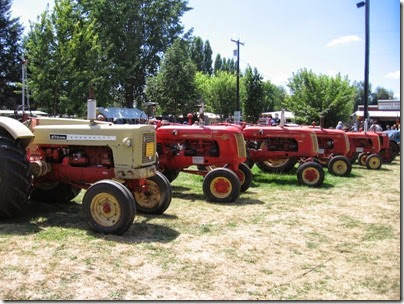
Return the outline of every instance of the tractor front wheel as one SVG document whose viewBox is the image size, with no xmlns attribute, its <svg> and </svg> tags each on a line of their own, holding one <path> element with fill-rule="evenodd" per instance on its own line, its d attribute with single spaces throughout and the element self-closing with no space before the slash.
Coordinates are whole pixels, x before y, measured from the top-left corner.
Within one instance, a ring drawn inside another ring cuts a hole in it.
<svg viewBox="0 0 404 304">
<path fill-rule="evenodd" d="M 347 157 L 340 155 L 334 157 L 329 161 L 328 168 L 329 173 L 334 175 L 337 176 L 347 176 L 351 173 L 352 167 L 350 161 Z"/>
<path fill-rule="evenodd" d="M 30 166 L 27 160 L 25 150 L 4 130 L 0 128 L 0 218 L 10 218 L 16 216 L 17 214 L 26 204 L 32 188 L 32 175 L 30 171 Z"/>
<path fill-rule="evenodd" d="M 318 187 L 322 185 L 324 180 L 324 171 L 321 165 L 315 162 L 307 162 L 302 164 L 298 167 L 297 174 L 298 182 L 299 184 L 308 186 L 313 187 Z"/>
<path fill-rule="evenodd" d="M 372 154 L 368 156 L 366 160 L 366 167 L 369 169 L 377 170 L 381 168 L 382 164 L 382 160 L 380 156 L 377 154 Z"/>
<path fill-rule="evenodd" d="M 132 193 L 134 197 L 136 206 L 138 212 L 142 213 L 151 214 L 162 214 L 169 206 L 171 202 L 172 198 L 172 189 L 170 184 L 167 178 L 161 173 L 157 172 L 155 176 L 148 178 L 146 181 L 147 191 L 136 191 Z"/>
<path fill-rule="evenodd" d="M 41 184 L 35 187 L 31 195 L 30 199 L 47 203 L 54 203 L 58 202 L 65 203 L 69 202 L 73 199 L 79 194 L 81 190 L 80 188 L 76 188 L 71 185 L 62 183 L 56 183 L 47 183 Z"/>
<path fill-rule="evenodd" d="M 362 166 L 366 166 L 366 162 L 368 155 L 367 153 L 363 152 L 364 153 L 360 153 L 358 157 L 358 163 Z"/>
<path fill-rule="evenodd" d="M 204 179 L 203 184 L 203 191 L 206 198 L 209 201 L 221 203 L 234 202 L 238 198 L 240 194 L 241 184 L 238 176 L 232 171 L 226 168 L 217 168 L 209 172 L 208 172 Z"/>
<path fill-rule="evenodd" d="M 94 184 L 88 189 L 83 198 L 82 205 L 84 217 L 92 228 L 98 232 L 109 234 L 122 234 L 130 228 L 134 220 L 135 212 L 135 205 L 133 197 L 128 188 L 118 182 L 111 180 L 103 180 Z"/>
<path fill-rule="evenodd" d="M 252 180 L 252 173 L 250 168 L 247 164 L 243 163 L 240 163 L 238 168 L 239 170 L 239 172 L 237 172 L 238 177 L 239 175 L 241 186 L 240 191 L 243 192 L 244 192 L 250 187 Z"/>
</svg>

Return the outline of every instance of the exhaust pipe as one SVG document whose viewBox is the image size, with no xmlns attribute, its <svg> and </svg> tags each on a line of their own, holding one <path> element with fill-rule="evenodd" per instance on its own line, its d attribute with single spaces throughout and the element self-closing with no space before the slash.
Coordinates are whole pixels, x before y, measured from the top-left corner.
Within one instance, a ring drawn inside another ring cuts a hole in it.
<svg viewBox="0 0 404 304">
<path fill-rule="evenodd" d="M 87 101 L 87 119 L 91 121 L 90 122 L 92 125 L 96 119 L 96 100 L 94 94 L 94 85 L 91 85 L 89 92 L 89 97 Z"/>
<path fill-rule="evenodd" d="M 282 109 L 281 111 L 280 126 L 280 127 L 284 127 L 285 125 L 285 109 Z"/>
</svg>

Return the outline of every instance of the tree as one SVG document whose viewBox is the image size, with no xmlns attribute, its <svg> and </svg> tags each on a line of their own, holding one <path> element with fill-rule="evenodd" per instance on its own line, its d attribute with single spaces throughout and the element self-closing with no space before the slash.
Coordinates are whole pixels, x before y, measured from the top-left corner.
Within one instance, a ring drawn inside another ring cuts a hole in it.
<svg viewBox="0 0 404 304">
<path fill-rule="evenodd" d="M 325 126 L 335 126 L 339 120 L 345 121 L 349 119 L 350 115 L 353 111 L 353 106 L 355 94 L 355 88 L 349 82 L 348 77 L 342 78 L 339 74 L 334 77 L 321 74 L 317 75 L 306 69 L 300 70 L 289 79 L 288 86 L 292 95 L 288 97 L 286 103 L 288 109 L 294 112 L 296 117 L 297 122 L 304 123 L 310 123 L 313 121 L 319 121 L 320 115 L 323 114 L 325 118 Z"/>
<path fill-rule="evenodd" d="M 197 105 L 197 99 L 195 79 L 196 68 L 192 61 L 188 56 L 186 44 L 183 40 L 178 39 L 174 43 L 167 51 L 158 74 L 154 77 L 150 77 L 147 82 L 146 93 L 148 100 L 158 102 L 163 115 L 172 114 L 176 115 L 183 114 L 185 118 L 187 113 L 194 112 Z"/>
<path fill-rule="evenodd" d="M 263 77 L 259 73 L 255 67 L 253 71 L 250 66 L 248 66 L 244 75 L 244 84 L 246 92 L 246 98 L 244 104 L 244 116 L 246 121 L 255 123 L 258 120 L 261 113 L 264 109 L 264 90 L 262 81 Z"/>
<path fill-rule="evenodd" d="M 208 111 L 212 111 L 220 115 L 222 119 L 233 114 L 236 107 L 236 96 L 235 92 L 236 84 L 236 76 L 227 72 L 218 70 L 213 77 L 202 73 L 197 73 L 196 78 L 196 83 L 200 97 L 205 102 Z M 244 94 L 241 90 L 240 97 Z M 239 88 L 242 89 L 242 84 Z"/>
<path fill-rule="evenodd" d="M 21 81 L 21 73 L 20 73 L 22 61 L 21 59 L 22 55 L 20 38 L 23 30 L 23 28 L 19 22 L 19 18 L 11 18 L 11 0 L 0 0 L 0 81 L 0 108 L 8 108 L 15 109 L 17 104 L 19 103 L 19 94 L 16 93 L 17 89 L 17 83 Z"/>
<path fill-rule="evenodd" d="M 28 67 L 30 72 L 29 81 L 32 94 L 36 106 L 53 114 L 77 114 L 81 115 L 85 113 L 88 91 L 91 84 L 95 84 L 97 89 L 97 100 L 101 104 L 107 100 L 109 95 L 105 81 L 103 66 L 100 64 L 102 53 L 94 26 L 95 21 L 88 18 L 83 14 L 83 8 L 77 1 L 61 0 L 56 0 L 52 14 L 46 10 L 40 17 L 37 23 L 33 24 L 25 42 L 26 54 L 29 61 Z"/>
<path fill-rule="evenodd" d="M 214 62 L 214 73 L 218 72 L 218 71 L 222 70 L 222 59 L 220 54 L 217 54 Z"/>
<path fill-rule="evenodd" d="M 204 57 L 203 72 L 209 75 L 211 75 L 213 71 L 212 68 L 212 50 L 210 45 L 209 40 L 206 40 L 204 44 L 203 53 Z"/>
<path fill-rule="evenodd" d="M 375 92 L 371 94 L 372 98 L 370 103 L 375 105 L 378 104 L 378 100 L 390 99 L 394 99 L 394 92 L 390 90 L 390 91 L 382 87 L 378 86 L 377 88 L 376 86 Z"/>
<path fill-rule="evenodd" d="M 137 1 L 119 0 L 111 1 L 103 0 L 85 1 L 89 13 L 96 21 L 96 31 L 99 35 L 102 47 L 106 51 L 107 63 L 110 70 L 109 78 L 112 82 L 112 89 L 115 93 L 115 99 L 124 99 L 123 106 L 132 107 L 135 101 L 140 105 L 144 97 L 143 93 L 147 77 L 155 74 L 159 66 L 162 55 L 173 42 L 183 31 L 183 27 L 180 22 L 181 17 L 188 9 L 186 0 L 141 0 Z"/>
<path fill-rule="evenodd" d="M 264 98 L 264 112 L 278 111 L 286 107 L 285 102 L 287 94 L 287 93 L 284 87 L 275 85 L 269 81 L 265 81 L 263 84 Z"/>
<path fill-rule="evenodd" d="M 357 110 L 359 105 L 363 105 L 364 103 L 364 82 L 362 81 L 360 82 L 354 82 L 353 84 L 355 88 L 354 108 L 356 110 Z M 368 98 L 369 104 L 372 99 L 372 95 L 371 93 L 372 87 L 371 83 L 369 83 L 368 88 Z"/>
<path fill-rule="evenodd" d="M 203 40 L 199 37 L 194 37 L 190 45 L 190 57 L 192 61 L 195 65 L 198 72 L 199 71 L 204 72 L 204 49 Z"/>
</svg>

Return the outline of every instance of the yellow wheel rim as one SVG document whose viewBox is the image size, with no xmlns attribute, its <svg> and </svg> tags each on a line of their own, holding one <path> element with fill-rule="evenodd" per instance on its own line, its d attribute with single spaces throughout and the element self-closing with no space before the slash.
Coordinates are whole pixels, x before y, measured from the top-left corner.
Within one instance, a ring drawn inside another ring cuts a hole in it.
<svg viewBox="0 0 404 304">
<path fill-rule="evenodd" d="M 217 198 L 225 198 L 229 196 L 232 191 L 232 185 L 229 179 L 228 179 L 224 177 L 216 177 L 211 181 L 210 186 L 210 190 L 213 195 Z"/>
<path fill-rule="evenodd" d="M 317 183 L 320 179 L 320 174 L 317 169 L 310 167 L 305 169 L 304 169 L 302 173 L 302 179 L 306 185 L 313 185 Z"/>
<path fill-rule="evenodd" d="M 134 196 L 136 201 L 141 207 L 148 208 L 153 208 L 157 206 L 160 202 L 161 198 L 161 195 L 160 190 L 158 186 L 154 181 L 148 180 L 147 181 L 147 191 L 138 192 L 134 192 Z"/>
<path fill-rule="evenodd" d="M 371 159 L 369 161 L 369 166 L 371 169 L 375 169 L 379 168 L 381 163 L 379 158 L 377 157 L 371 157 Z"/>
<path fill-rule="evenodd" d="M 277 168 L 275 167 L 280 167 L 287 163 L 289 159 L 267 159 L 269 160 L 263 162 L 268 166 L 273 167 Z"/>
<path fill-rule="evenodd" d="M 334 172 L 339 175 L 342 175 L 346 173 L 348 169 L 348 165 L 344 161 L 340 160 L 338 160 L 333 163 L 333 167 L 332 167 Z"/>
<path fill-rule="evenodd" d="M 361 156 L 360 160 L 359 160 L 361 165 L 364 165 L 365 167 L 366 163 L 366 160 L 368 156 L 366 155 L 362 155 L 364 156 Z"/>
<path fill-rule="evenodd" d="M 121 217 L 121 212 L 122 214 L 121 208 L 117 200 L 113 195 L 106 193 L 100 193 L 95 196 L 92 200 L 90 205 L 90 209 L 91 215 L 95 222 L 101 226 L 106 227 L 111 227 L 115 225 Z"/>
</svg>

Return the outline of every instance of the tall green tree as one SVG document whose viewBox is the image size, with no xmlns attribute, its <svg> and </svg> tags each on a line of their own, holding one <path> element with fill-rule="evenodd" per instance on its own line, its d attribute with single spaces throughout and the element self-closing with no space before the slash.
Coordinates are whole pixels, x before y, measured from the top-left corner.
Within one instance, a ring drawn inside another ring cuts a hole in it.
<svg viewBox="0 0 404 304">
<path fill-rule="evenodd" d="M 283 86 L 277 86 L 270 81 L 268 80 L 263 83 L 264 99 L 264 112 L 278 111 L 286 107 L 285 102 L 287 96 L 287 92 Z"/>
<path fill-rule="evenodd" d="M 144 97 L 143 93 L 147 77 L 155 74 L 159 66 L 162 55 L 173 42 L 184 31 L 180 20 L 183 14 L 188 11 L 187 0 L 141 0 L 137 1 L 119 0 L 94 0 L 85 2 L 90 15 L 97 20 L 96 30 L 99 34 L 102 47 L 106 50 L 106 57 L 113 89 L 117 99 L 123 98 L 123 106 L 131 107 L 135 101 L 140 105 Z"/>
<path fill-rule="evenodd" d="M 357 110 L 359 105 L 363 105 L 364 103 L 364 83 L 363 81 L 357 82 L 355 81 L 353 84 L 355 88 L 354 108 L 356 110 Z M 372 99 L 372 92 L 371 94 L 372 87 L 371 83 L 369 83 L 368 88 L 368 102 L 370 103 Z"/>
<path fill-rule="evenodd" d="M 21 63 L 22 65 L 21 38 L 23 28 L 20 23 L 18 18 L 11 18 L 11 0 L 0 0 L 0 81 L 0 108 L 8 108 L 15 109 L 18 103 L 20 103 L 19 99 L 21 95 L 16 92 L 18 90 L 17 83 L 21 81 Z"/>
<path fill-rule="evenodd" d="M 194 64 L 195 64 L 197 71 L 205 72 L 204 71 L 204 46 L 203 41 L 201 37 L 194 37 L 190 45 L 190 57 Z"/>
<path fill-rule="evenodd" d="M 222 70 L 222 59 L 220 54 L 217 54 L 214 62 L 214 73 L 218 72 L 218 71 Z"/>
<path fill-rule="evenodd" d="M 295 113 L 297 122 L 304 123 L 310 123 L 313 121 L 319 121 L 320 115 L 323 114 L 325 118 L 325 126 L 335 126 L 339 120 L 348 121 L 351 113 L 353 112 L 353 108 L 355 93 L 355 89 L 346 77 L 342 78 L 339 74 L 334 77 L 326 75 L 317 75 L 310 70 L 303 69 L 293 74 L 293 77 L 289 79 L 288 86 L 292 95 L 288 97 L 286 104 L 289 110 Z"/>
<path fill-rule="evenodd" d="M 375 90 L 371 95 L 372 96 L 371 103 L 375 105 L 378 104 L 378 100 L 389 99 L 394 99 L 394 92 L 383 87 L 378 86 Z"/>
<path fill-rule="evenodd" d="M 36 106 L 53 114 L 77 114 L 81 115 L 85 113 L 88 91 L 91 84 L 95 84 L 97 89 L 97 101 L 101 104 L 107 100 L 109 95 L 105 85 L 105 80 L 103 67 L 100 62 L 103 55 L 94 26 L 95 21 L 90 19 L 83 14 L 83 8 L 78 1 L 62 0 L 56 0 L 53 12 L 46 11 L 41 15 L 37 23 L 33 24 L 25 42 L 26 55 L 29 61 L 28 67 L 30 72 L 29 81 L 32 94 Z"/>
<path fill-rule="evenodd" d="M 157 75 L 148 79 L 146 90 L 146 95 L 148 100 L 158 102 L 159 106 L 163 114 L 172 114 L 176 115 L 183 114 L 185 118 L 189 112 L 194 112 L 197 107 L 197 94 L 195 80 L 196 67 L 188 55 L 186 43 L 183 40 L 177 39 L 172 46 L 167 50 L 160 70 Z"/>
<path fill-rule="evenodd" d="M 202 73 L 197 73 L 196 78 L 196 82 L 200 98 L 204 101 L 207 106 L 207 110 L 219 114 L 222 120 L 223 119 L 233 114 L 236 108 L 236 76 L 233 74 L 218 70 L 213 77 Z M 243 89 L 244 87 L 241 83 L 240 88 L 240 94 L 242 100 L 244 94 Z"/>
<path fill-rule="evenodd" d="M 256 68 L 252 69 L 249 65 L 246 70 L 243 78 L 243 82 L 245 87 L 246 93 L 246 98 L 243 104 L 244 111 L 243 114 L 246 121 L 255 123 L 258 120 L 261 113 L 264 109 L 264 93 L 263 78 L 258 72 Z"/>
<path fill-rule="evenodd" d="M 203 72 L 209 75 L 211 75 L 213 71 L 212 64 L 213 63 L 212 58 L 212 53 L 213 53 L 210 45 L 209 40 L 206 40 L 204 44 L 203 51 L 204 58 L 203 63 Z"/>
</svg>

